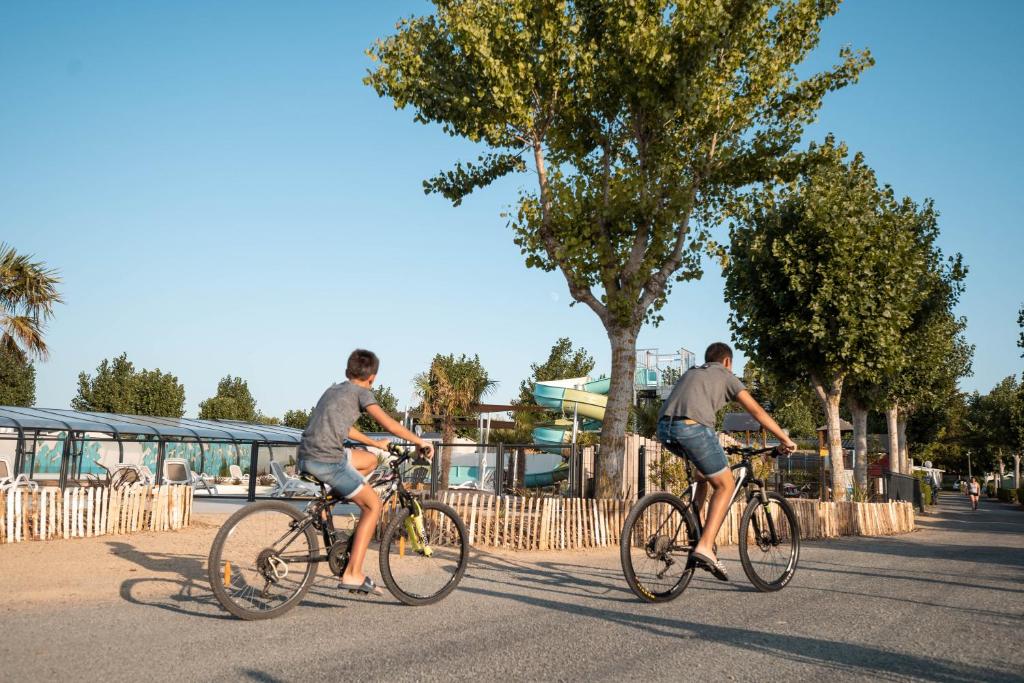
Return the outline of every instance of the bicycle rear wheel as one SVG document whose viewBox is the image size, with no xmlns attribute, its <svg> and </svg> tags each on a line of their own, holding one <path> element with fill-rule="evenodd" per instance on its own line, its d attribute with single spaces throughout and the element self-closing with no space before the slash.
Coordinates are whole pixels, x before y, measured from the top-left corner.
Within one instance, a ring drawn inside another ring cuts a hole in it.
<svg viewBox="0 0 1024 683">
<path fill-rule="evenodd" d="M 632 591 L 641 599 L 652 602 L 663 602 L 673 600 L 683 592 L 692 578 L 694 568 L 689 563 L 689 554 L 698 539 L 697 525 L 692 512 L 683 500 L 669 493 L 660 492 L 646 496 L 635 505 L 626 520 L 620 540 L 620 558 L 627 583 Z"/>
<path fill-rule="evenodd" d="M 290 504 L 277 501 L 264 501 L 251 504 L 233 514 L 220 529 L 212 545 L 208 560 L 208 572 L 210 584 L 216 598 L 225 609 L 243 620 L 260 620 L 279 616 L 298 604 L 310 588 L 317 572 L 318 562 L 313 560 L 318 550 L 318 539 L 311 523 L 302 528 L 300 523 L 308 518 Z"/>
<path fill-rule="evenodd" d="M 434 603 L 448 595 L 459 583 L 467 567 L 469 552 L 468 535 L 461 519 L 451 507 L 434 501 L 420 502 L 422 509 L 422 531 L 407 508 L 399 511 L 386 527 L 379 549 L 379 559 L 381 575 L 385 583 L 394 596 L 403 603 L 416 606 Z"/>
<path fill-rule="evenodd" d="M 765 592 L 777 591 L 786 586 L 794 575 L 799 558 L 800 542 L 800 532 L 797 518 L 792 508 L 782 495 L 769 491 L 767 508 L 758 494 L 751 498 L 741 518 L 739 538 L 739 552 L 742 566 L 747 577 L 758 590 Z"/>
</svg>

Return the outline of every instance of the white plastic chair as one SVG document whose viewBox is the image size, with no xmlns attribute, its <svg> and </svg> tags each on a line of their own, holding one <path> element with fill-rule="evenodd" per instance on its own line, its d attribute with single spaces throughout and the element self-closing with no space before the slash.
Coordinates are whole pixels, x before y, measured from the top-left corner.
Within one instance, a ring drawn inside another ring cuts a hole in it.
<svg viewBox="0 0 1024 683">
<path fill-rule="evenodd" d="M 295 477 L 289 477 L 284 471 L 280 463 L 271 460 L 270 465 L 271 472 L 275 478 L 276 482 L 269 495 L 275 497 L 290 497 L 296 494 L 314 496 L 318 495 L 320 491 L 318 486 L 310 482 L 303 481 Z"/>
<path fill-rule="evenodd" d="M 180 484 L 190 485 L 195 489 L 204 489 L 207 493 L 212 495 L 217 493 L 216 486 L 211 487 L 206 481 L 197 474 L 191 470 L 188 460 L 181 458 L 168 458 L 164 460 L 163 471 L 163 483 L 171 485 Z"/>
<path fill-rule="evenodd" d="M 231 479 L 236 479 L 244 482 L 248 482 L 249 476 L 248 474 L 244 474 L 240 466 L 236 464 L 231 464 L 233 465 L 229 465 L 229 471 Z"/>
<path fill-rule="evenodd" d="M 0 490 L 13 490 L 22 485 L 30 491 L 38 491 L 39 486 L 36 482 L 31 480 L 25 473 L 12 477 L 10 467 L 7 460 L 0 458 Z"/>
</svg>

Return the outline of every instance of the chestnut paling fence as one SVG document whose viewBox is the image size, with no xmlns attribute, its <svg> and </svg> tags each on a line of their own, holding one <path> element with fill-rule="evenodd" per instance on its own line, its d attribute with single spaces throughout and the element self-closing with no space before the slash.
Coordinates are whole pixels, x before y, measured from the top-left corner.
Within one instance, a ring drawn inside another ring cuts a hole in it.
<svg viewBox="0 0 1024 683">
<path fill-rule="evenodd" d="M 439 499 L 453 507 L 465 522 L 471 546 L 520 550 L 562 550 L 614 546 L 619 543 L 622 528 L 633 502 L 621 500 L 500 496 L 477 493 L 445 492 Z M 819 539 L 846 536 L 879 536 L 906 533 L 915 530 L 915 518 L 912 504 L 908 502 L 871 503 L 839 502 L 794 499 L 789 501 L 795 511 L 803 539 Z M 738 544 L 740 523 L 745 504 L 737 502 L 730 510 L 716 540 L 719 545 Z"/>
<path fill-rule="evenodd" d="M 85 487 L 61 489 L 45 487 L 33 492 L 23 488 L 0 492 L 0 543 L 11 543 L 32 540 L 45 540 L 128 534 L 144 531 L 159 531 L 176 530 L 188 526 L 191 520 L 193 489 L 186 485 L 138 486 L 117 488 Z"/>
</svg>

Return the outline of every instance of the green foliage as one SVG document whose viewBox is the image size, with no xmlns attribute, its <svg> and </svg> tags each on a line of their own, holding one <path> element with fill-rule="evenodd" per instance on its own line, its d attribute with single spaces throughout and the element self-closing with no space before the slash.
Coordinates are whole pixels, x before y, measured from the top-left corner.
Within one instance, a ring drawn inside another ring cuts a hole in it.
<svg viewBox="0 0 1024 683">
<path fill-rule="evenodd" d="M 309 419 L 312 409 L 308 411 L 298 409 L 300 410 L 290 410 L 285 413 L 283 417 L 282 423 L 286 426 L 298 429 L 305 429 L 308 424 Z"/>
<path fill-rule="evenodd" d="M 1018 340 L 1018 346 L 1022 349 L 1024 349 L 1024 305 L 1022 305 L 1019 311 L 1018 318 L 1018 325 L 1022 330 L 1019 335 Z M 1024 352 L 1023 350 L 1021 356 L 1024 357 Z"/>
<path fill-rule="evenodd" d="M 544 362 L 531 364 L 531 376 L 520 383 L 518 400 L 515 402 L 520 405 L 536 405 L 533 396 L 533 385 L 539 381 L 548 381 L 587 376 L 593 371 L 595 364 L 594 360 L 583 347 L 574 349 L 571 339 L 562 337 L 558 339 L 551 347 L 548 358 Z"/>
<path fill-rule="evenodd" d="M 446 355 L 436 354 L 432 361 L 430 368 L 416 377 L 414 381 L 418 393 L 422 399 L 423 420 L 429 424 L 436 419 L 440 420 L 443 442 L 451 444 L 455 436 L 455 422 L 457 418 L 466 416 L 473 405 L 478 404 L 483 396 L 495 388 L 496 382 L 490 379 L 478 356 L 470 357 L 464 354 L 457 357 L 453 354 Z M 442 448 L 441 473 L 441 488 L 447 488 L 451 459 L 451 448 Z"/>
<path fill-rule="evenodd" d="M 46 323 L 51 319 L 54 305 L 63 302 L 56 287 L 61 281 L 56 271 L 48 268 L 43 262 L 33 260 L 32 256 L 19 253 L 12 247 L 0 242 L 0 348 L 10 353 L 43 359 L 49 354 L 43 335 Z"/>
<path fill-rule="evenodd" d="M 682 496 L 686 491 L 689 484 L 684 460 L 662 449 L 658 457 L 653 459 L 648 466 L 649 472 L 654 484 L 662 490 L 668 491 L 678 496 Z"/>
<path fill-rule="evenodd" d="M 920 482 L 923 504 L 926 505 L 933 505 L 933 488 L 930 483 L 928 483 L 927 473 L 919 470 L 913 472 L 913 476 Z"/>
<path fill-rule="evenodd" d="M 384 411 L 390 415 L 394 415 L 398 410 L 398 398 L 395 396 L 390 387 L 382 385 L 373 389 L 373 393 L 379 405 Z M 355 427 L 361 431 L 366 432 L 385 432 L 387 430 L 368 414 L 363 413 L 359 418 L 356 423 Z"/>
<path fill-rule="evenodd" d="M 212 397 L 199 403 L 199 419 L 218 419 L 237 420 L 247 422 L 256 422 L 259 415 L 255 400 L 250 392 L 246 381 L 239 377 L 234 377 L 227 375 L 219 381 L 216 394 Z"/>
<path fill-rule="evenodd" d="M 462 165 L 423 184 L 427 192 L 439 192 L 453 202 L 507 174 L 528 169 L 537 183 L 536 190 L 522 189 L 507 219 L 528 267 L 562 272 L 574 302 L 585 304 L 599 317 L 613 346 L 612 385 L 601 443 L 611 451 L 621 445 L 633 388 L 631 359 L 642 323 L 657 323 L 673 283 L 702 277 L 702 253 L 720 253 L 709 232 L 739 190 L 789 171 L 795 147 L 827 93 L 852 83 L 873 61 L 868 53 L 843 49 L 834 68 L 801 79 L 796 68 L 818 44 L 821 23 L 838 10 L 838 0 L 809 0 L 690 3 L 656 0 L 645 2 L 597 2 L 593 0 L 434 0 L 434 14 L 400 21 L 395 34 L 375 43 L 367 53 L 377 64 L 364 81 L 398 108 L 413 107 L 416 122 L 440 124 L 444 132 L 479 144 L 485 152 L 475 165 Z M 621 472 L 601 459 L 599 488 Z"/>
<path fill-rule="evenodd" d="M 105 359 L 98 365 L 94 376 L 85 372 L 79 373 L 77 394 L 71 401 L 71 407 L 77 410 L 181 418 L 184 414 L 185 391 L 175 375 L 158 370 L 137 370 L 127 358 L 126 352 L 110 360 Z"/>
<path fill-rule="evenodd" d="M 656 434 L 658 418 L 661 406 L 659 401 L 642 401 L 634 407 L 632 414 L 632 430 L 636 433 L 648 438 L 655 438 Z"/>
<path fill-rule="evenodd" d="M 1000 488 L 995 490 L 997 499 L 1003 502 L 1013 503 L 1018 502 L 1021 500 L 1018 493 L 1020 489 L 1006 488 Z"/>
<path fill-rule="evenodd" d="M 35 403 L 35 369 L 33 365 L 20 351 L 8 349 L 0 346 L 0 405 L 29 407 Z"/>
<path fill-rule="evenodd" d="M 809 438 L 816 437 L 818 426 L 825 420 L 820 403 L 807 383 L 798 381 L 781 379 L 768 371 L 760 368 L 753 362 L 747 362 L 743 374 L 743 382 L 752 395 L 772 416 L 782 428 L 788 430 L 791 438 Z"/>
<path fill-rule="evenodd" d="M 889 188 L 881 188 L 859 153 L 847 163 L 847 149 L 830 138 L 823 145 L 811 147 L 811 159 L 798 181 L 779 189 L 770 188 L 750 194 L 738 207 L 731 234 L 730 262 L 726 270 L 726 297 L 733 307 L 729 320 L 739 345 L 758 365 L 782 380 L 806 380 L 813 377 L 827 385 L 850 376 L 866 380 L 877 378 L 894 365 L 903 351 L 902 332 L 908 328 L 921 296 L 914 289 L 925 260 L 918 243 L 927 225 L 930 206 L 921 210 L 907 198 L 898 203 Z"/>
</svg>

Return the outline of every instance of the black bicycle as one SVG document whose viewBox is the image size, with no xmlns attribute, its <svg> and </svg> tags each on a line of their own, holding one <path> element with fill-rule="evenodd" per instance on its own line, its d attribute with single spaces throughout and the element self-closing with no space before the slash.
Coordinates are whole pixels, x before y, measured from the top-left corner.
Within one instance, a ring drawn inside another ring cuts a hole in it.
<svg viewBox="0 0 1024 683">
<path fill-rule="evenodd" d="M 696 566 L 690 556 L 702 533 L 700 513 L 693 501 L 697 484 L 688 461 L 686 465 L 690 483 L 685 499 L 668 492 L 653 493 L 639 500 L 628 516 L 621 536 L 620 551 L 622 566 L 628 585 L 638 597 L 651 602 L 663 602 L 677 598 L 689 584 Z M 775 448 L 756 449 L 729 447 L 726 452 L 743 456 L 741 461 L 731 467 L 737 484 L 729 507 L 744 491 L 747 502 L 739 526 L 739 553 L 744 572 L 753 585 L 760 591 L 777 591 L 789 583 L 797 567 L 800 545 L 799 523 L 793 510 L 782 494 L 768 491 L 763 480 L 757 479 L 751 457 L 779 453 Z"/>
<path fill-rule="evenodd" d="M 285 501 L 263 501 L 250 504 L 232 515 L 218 532 L 208 556 L 209 584 L 221 605 L 233 615 L 246 620 L 268 619 L 283 614 L 299 603 L 312 586 L 320 562 L 327 562 L 331 573 L 340 578 L 349 560 L 354 534 L 335 529 L 332 508 L 342 500 L 332 493 L 330 487 L 308 474 L 302 477 L 319 485 L 321 493 L 302 510 Z M 407 605 L 424 605 L 440 601 L 458 585 L 465 571 L 469 554 L 468 534 L 460 517 L 451 507 L 435 501 L 420 501 L 404 488 L 402 465 L 412 457 L 413 451 L 392 444 L 388 450 L 394 457 L 385 474 L 370 484 L 379 491 L 386 511 L 392 507 L 389 503 L 397 497 L 392 514 L 382 533 L 378 552 L 381 577 L 392 594 Z M 317 536 L 324 542 L 322 551 Z"/>
</svg>

